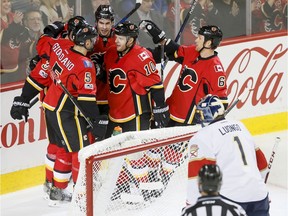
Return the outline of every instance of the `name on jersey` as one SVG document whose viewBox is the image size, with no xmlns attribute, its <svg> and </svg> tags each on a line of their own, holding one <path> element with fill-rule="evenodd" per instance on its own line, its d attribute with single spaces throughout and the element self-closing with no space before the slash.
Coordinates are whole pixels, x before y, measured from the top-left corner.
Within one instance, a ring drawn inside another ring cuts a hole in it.
<svg viewBox="0 0 288 216">
<path fill-rule="evenodd" d="M 58 59 L 67 69 L 67 70 L 71 71 L 74 67 L 75 66 L 64 53 L 62 48 L 60 47 L 59 43 L 55 43 L 52 48 L 52 49 L 55 53 L 58 58 Z"/>
<path fill-rule="evenodd" d="M 228 133 L 237 131 L 241 131 L 241 129 L 239 125 L 237 124 L 230 124 L 232 125 L 227 125 L 218 129 L 221 134 L 224 135 Z"/>
</svg>

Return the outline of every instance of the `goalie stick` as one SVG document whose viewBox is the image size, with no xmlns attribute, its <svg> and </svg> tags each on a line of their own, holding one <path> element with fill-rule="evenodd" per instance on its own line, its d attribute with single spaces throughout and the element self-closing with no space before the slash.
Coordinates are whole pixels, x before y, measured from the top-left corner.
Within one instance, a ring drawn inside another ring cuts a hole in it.
<svg viewBox="0 0 288 216">
<path fill-rule="evenodd" d="M 241 95 L 239 95 L 237 99 L 228 107 L 227 108 L 224 113 L 224 117 L 237 105 L 240 100 L 242 100 L 243 96 L 243 92 L 242 91 Z M 250 93 L 248 92 L 252 90 L 251 89 L 247 89 L 249 90 L 246 92 Z"/>
<path fill-rule="evenodd" d="M 268 167 L 268 171 L 265 177 L 264 183 L 265 182 L 266 184 L 271 170 L 272 164 L 274 160 L 275 154 L 278 146 L 281 140 L 281 138 L 280 137 L 276 137 L 274 146 L 273 147 L 271 155 L 269 160 Z"/>
<path fill-rule="evenodd" d="M 138 9 L 141 5 L 142 4 L 142 0 L 136 0 L 136 3 L 134 8 L 126 15 L 116 24 L 115 23 L 114 28 L 118 26 L 120 24 L 126 21 L 134 12 L 138 10 Z"/>
<path fill-rule="evenodd" d="M 229 107 L 225 110 L 224 115 L 225 116 L 236 106 L 241 99 L 240 98 L 239 96 Z"/>
<path fill-rule="evenodd" d="M 55 80 L 57 84 L 59 84 L 62 89 L 69 98 L 71 101 L 77 108 L 83 116 L 84 118 L 91 128 L 93 128 L 93 125 L 91 121 L 87 116 L 84 111 L 81 107 L 77 101 L 69 91 L 64 85 L 60 79 L 57 73 L 55 72 L 51 69 L 50 70 L 50 71 L 53 75 L 53 79 Z"/>
</svg>

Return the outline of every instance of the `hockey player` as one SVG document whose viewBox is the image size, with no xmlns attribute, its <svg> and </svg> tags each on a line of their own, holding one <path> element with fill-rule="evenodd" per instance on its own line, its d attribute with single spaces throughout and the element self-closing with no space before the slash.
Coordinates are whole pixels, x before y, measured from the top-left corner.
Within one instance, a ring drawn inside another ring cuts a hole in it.
<svg viewBox="0 0 288 216">
<path fill-rule="evenodd" d="M 195 117 L 196 105 L 205 95 L 210 94 L 217 95 L 227 107 L 227 96 L 226 73 L 215 49 L 219 46 L 223 35 L 219 27 L 211 25 L 212 26 L 204 26 L 199 29 L 198 36 L 195 41 L 195 45 L 187 46 L 179 45 L 170 39 L 166 39 L 165 33 L 161 30 L 152 22 L 148 20 L 144 20 L 148 32 L 152 37 L 154 43 L 160 43 L 164 46 L 164 50 L 168 58 L 182 64 L 182 68 L 177 82 L 170 97 L 166 100 L 169 107 L 170 117 L 169 126 L 180 126 L 189 125 L 197 123 Z"/>
<path fill-rule="evenodd" d="M 155 62 L 150 52 L 146 49 L 136 44 L 137 37 L 139 32 L 138 27 L 134 24 L 126 21 L 115 28 L 116 40 L 116 46 L 111 46 L 107 51 L 104 57 L 105 69 L 107 73 L 109 86 L 108 101 L 110 109 L 109 112 L 109 123 L 106 134 L 111 135 L 115 126 L 122 126 L 123 132 L 130 131 L 145 130 L 150 128 L 151 110 L 152 110 L 157 126 L 162 127 L 166 126 L 169 115 L 168 108 L 165 102 L 163 84 L 156 68 Z M 154 107 L 150 107 L 153 100 Z"/>
<path fill-rule="evenodd" d="M 53 40 L 58 37 L 63 32 L 64 28 L 64 23 L 58 21 L 48 25 L 44 29 L 44 34 L 39 38 L 38 43 L 37 50 L 39 55 L 36 56 L 31 60 L 29 65 L 30 69 L 27 80 L 30 83 L 36 82 L 32 80 L 36 79 L 38 78 L 33 78 L 35 73 L 37 74 L 40 69 L 43 70 L 43 68 L 41 69 L 42 64 L 46 66 L 46 61 L 50 58 L 46 52 L 50 49 L 44 49 L 45 46 L 50 48 L 49 41 Z M 53 173 L 55 165 L 56 157 L 58 151 L 62 151 L 63 149 L 57 145 L 53 135 L 50 125 L 46 125 L 48 134 L 49 143 L 47 147 L 47 153 L 45 159 L 45 182 L 43 186 L 44 192 L 44 198 L 49 200 L 50 189 L 52 185 L 53 177 Z M 28 97 L 25 100 L 22 96 L 18 97 L 15 97 L 13 105 L 11 109 L 11 115 L 13 119 L 17 119 L 21 120 L 24 115 L 25 120 L 26 122 L 29 114 L 28 112 L 29 104 L 27 103 L 27 107 L 15 106 L 14 102 L 25 104 L 24 101 L 28 101 L 38 94 L 39 90 L 41 89 L 39 96 L 40 101 L 42 102 L 44 98 L 46 90 L 47 90 L 44 86 L 48 87 L 51 83 L 51 80 L 46 78 L 41 80 L 42 85 L 40 88 L 38 84 L 35 85 L 37 89 L 36 91 L 26 92 Z M 66 172 L 66 174 L 69 169 L 71 175 L 71 168 L 64 167 L 60 165 L 56 165 L 56 172 Z M 35 68 L 37 64 L 41 59 L 41 61 L 38 66 L 38 69 L 31 73 L 31 71 Z M 61 178 L 61 185 L 64 182 Z M 70 42 L 71 46 L 73 45 L 73 42 Z M 27 82 L 26 86 L 29 84 Z"/>
<path fill-rule="evenodd" d="M 49 89 L 45 97 L 44 102 L 46 110 L 47 125 L 49 140 L 54 137 L 58 145 L 63 147 L 65 143 L 59 134 L 55 126 L 58 122 L 51 123 L 47 115 L 49 109 L 53 109 L 50 104 L 51 100 L 55 99 L 57 104 L 57 96 L 63 97 L 64 93 L 59 92 L 59 86 L 55 87 L 55 84 L 51 84 L 48 67 L 52 66 L 56 67 L 57 63 L 56 62 L 51 62 L 51 56 L 49 56 L 50 62 L 44 63 L 39 62 L 36 67 L 27 78 L 20 97 L 16 97 L 14 100 L 13 106 L 11 110 L 11 116 L 15 119 L 22 119 L 22 115 L 26 115 L 28 118 L 28 103 L 39 91 L 44 89 L 44 87 L 48 87 L 54 89 L 50 91 L 50 97 L 49 94 Z M 55 160 L 54 169 L 54 175 L 53 182 L 54 186 L 50 193 L 50 199 L 62 200 L 71 201 L 71 194 L 67 193 L 64 189 L 67 187 L 71 173 L 71 166 L 74 168 L 72 174 L 74 182 L 76 182 L 77 176 L 77 153 L 73 153 L 73 157 L 71 153 L 70 154 L 66 146 L 66 151 L 62 151 L 64 150 L 54 152 L 56 155 L 57 160 Z M 52 55 L 56 51 L 60 57 L 64 55 L 58 53 L 62 50 L 68 51 L 74 54 L 77 53 L 76 57 L 71 62 L 73 54 L 69 59 L 64 58 L 61 63 L 66 65 L 64 66 L 59 64 L 62 69 L 64 69 L 64 72 L 71 67 L 79 67 L 78 70 L 84 70 L 86 71 L 85 75 L 87 79 L 83 81 L 90 82 L 93 78 L 93 76 L 96 76 L 95 71 L 89 67 L 91 62 L 77 52 L 78 49 L 84 47 L 81 51 L 85 53 L 86 48 L 83 46 L 86 46 L 83 41 L 79 41 L 81 38 L 76 42 L 84 45 L 76 45 L 73 49 L 69 48 L 75 43 L 70 44 L 70 46 L 67 46 L 67 42 L 59 39 L 54 41 L 53 44 L 51 40 L 52 52 L 48 55 Z M 91 112 L 91 121 L 96 114 L 97 116 L 97 106 L 95 100 L 95 85 L 92 80 L 92 84 L 88 83 L 83 84 L 86 87 L 87 91 L 91 91 L 92 96 L 82 97 L 83 101 L 79 102 L 84 106 L 92 106 L 85 109 L 96 109 Z M 86 22 L 85 26 L 81 26 L 81 30 L 86 29 L 87 33 L 82 33 L 82 40 L 86 41 L 85 35 L 89 33 L 87 41 L 94 40 L 89 37 L 95 37 L 94 29 L 91 30 L 91 27 L 86 28 L 87 24 Z M 95 122 L 92 133 L 97 137 L 98 136 L 97 129 L 99 130 L 100 136 L 102 136 L 103 130 L 105 131 L 106 126 L 104 125 L 98 127 L 98 123 Z M 74 137 L 67 136 L 70 141 L 72 140 L 70 139 L 79 140 L 80 144 L 80 148 L 87 145 L 86 136 L 84 133 L 82 137 L 85 141 L 76 138 L 78 133 L 73 133 Z M 79 86 L 69 82 L 70 86 L 73 84 L 73 93 L 78 90 Z M 75 23 L 79 23 L 79 19 L 75 19 Z M 83 128 L 83 120 L 81 120 L 80 124 Z M 72 157 L 74 160 L 74 164 L 71 165 Z M 63 108 L 58 106 L 57 106 L 55 110 Z M 53 158 L 50 158 L 51 163 L 49 165 L 53 162 Z M 80 29 L 74 29 L 76 33 Z M 49 128 L 53 130 L 49 134 Z M 57 161 L 59 162 L 59 166 L 56 165 Z M 61 124 L 64 128 L 66 124 Z M 75 120 L 79 119 L 76 115 Z M 58 197 L 55 197 L 55 194 L 58 194 Z M 57 204 L 52 202 L 51 205 Z M 78 148 L 74 146 L 74 150 Z M 96 107 L 92 108 L 94 104 Z M 81 66 L 76 65 L 79 63 Z M 94 103 L 93 100 L 93 94 L 94 96 Z M 106 123 L 103 120 L 102 123 Z M 61 132 L 65 133 L 65 130 Z M 66 171 L 62 170 L 65 168 Z M 71 77 L 70 81 L 73 79 Z M 50 125 L 53 127 L 48 127 Z M 50 155 L 48 150 L 48 155 Z M 87 31 L 90 29 L 91 31 Z M 65 45 L 61 44 L 64 43 Z M 84 77 L 84 71 L 83 74 Z M 85 88 L 81 86 L 80 87 Z"/>
<path fill-rule="evenodd" d="M 246 216 L 244 209 L 239 205 L 230 201 L 224 199 L 220 196 L 219 192 L 222 185 L 222 173 L 218 165 L 207 164 L 209 165 L 203 165 L 199 171 L 197 180 L 198 184 L 198 189 L 201 195 L 197 200 L 197 204 L 186 206 L 182 211 L 182 216 L 186 216 L 190 215 L 197 216 L 210 216 L 221 215 Z"/>
<path fill-rule="evenodd" d="M 44 100 L 43 105 L 46 110 L 47 122 L 54 126 L 54 131 L 60 140 L 66 151 L 69 152 L 72 159 L 72 178 L 74 183 L 76 183 L 79 169 L 78 155 L 78 151 L 89 144 L 87 127 L 87 123 L 82 116 L 83 114 L 92 121 L 93 125 L 92 130 L 92 134 L 99 140 L 103 139 L 105 134 L 108 121 L 106 116 L 100 116 L 96 101 L 96 75 L 94 66 L 90 59 L 85 56 L 89 50 L 93 49 L 97 34 L 95 28 L 85 25 L 76 30 L 72 40 L 75 44 L 72 49 L 65 47 L 61 47 L 61 44 L 55 43 L 52 47 L 50 58 L 51 73 L 53 74 L 55 79 L 53 84 L 49 88 Z M 69 96 L 56 84 L 60 79 L 70 93 L 78 102 L 79 106 L 81 106 L 85 113 L 79 113 L 78 107 L 68 99 Z M 61 200 L 61 194 L 62 190 L 52 186 L 50 193 L 50 200 Z"/>
<path fill-rule="evenodd" d="M 227 95 L 226 74 L 221 62 L 215 49 L 218 47 L 222 39 L 222 31 L 216 26 L 204 26 L 199 29 L 198 36 L 195 41 L 195 45 L 185 46 L 179 45 L 170 39 L 166 39 L 165 32 L 161 30 L 152 22 L 148 20 L 143 20 L 143 24 L 152 38 L 155 44 L 161 43 L 164 47 L 164 51 L 169 59 L 182 64 L 182 68 L 175 86 L 169 98 L 167 98 L 167 105 L 169 106 L 170 118 L 168 126 L 178 126 L 193 125 L 197 123 L 197 119 L 195 117 L 196 105 L 206 94 L 213 94 L 218 96 L 227 107 Z M 183 150 L 185 150 L 185 145 L 181 144 L 182 145 L 171 145 L 164 148 L 162 163 L 163 173 L 164 178 L 170 178 L 174 171 L 181 161 L 183 154 Z M 153 56 L 159 56 L 159 49 L 155 48 L 153 51 Z M 159 57 L 155 57 L 159 62 Z"/>
<path fill-rule="evenodd" d="M 139 33 L 138 28 L 135 24 L 129 22 L 125 22 L 115 27 L 116 41 L 116 45 L 109 48 L 104 56 L 105 69 L 107 73 L 109 89 L 108 95 L 109 111 L 109 124 L 107 130 L 107 136 L 111 136 L 113 131 L 114 127 L 119 126 L 122 128 L 123 132 L 132 131 L 148 130 L 150 127 L 150 121 L 153 113 L 157 127 L 164 127 L 168 124 L 169 115 L 168 108 L 165 101 L 163 84 L 156 68 L 155 62 L 150 52 L 146 49 L 135 44 Z M 136 179 L 141 182 L 146 182 L 148 177 L 147 174 L 148 168 L 145 156 L 132 159 L 126 159 L 129 170 Z M 122 172 L 118 180 L 117 184 L 124 185 L 129 177 L 126 172 Z"/>
<path fill-rule="evenodd" d="M 96 69 L 96 74 L 97 94 L 96 96 L 100 114 L 108 114 L 109 107 L 108 104 L 108 98 L 107 98 L 109 87 L 106 80 L 106 72 L 103 68 L 104 55 L 110 46 L 115 45 L 115 38 L 114 30 L 112 29 L 114 22 L 114 12 L 110 5 L 100 5 L 95 13 L 95 21 L 96 19 L 95 27 L 99 35 L 97 39 L 92 52 L 89 52 L 87 56 L 90 57 L 94 64 Z"/>
<path fill-rule="evenodd" d="M 42 74 L 49 73 L 47 70 L 48 69 L 51 47 L 56 41 L 60 42 L 62 46 L 72 47 L 74 44 L 72 40 L 72 34 L 75 29 L 81 25 L 87 24 L 83 17 L 79 16 L 75 16 L 68 21 L 67 24 L 57 21 L 49 25 L 44 28 L 44 33 L 39 39 L 36 47 L 38 55 L 33 58 L 30 64 L 30 67 L 32 71 L 30 75 L 27 79 L 28 82 L 34 86 L 37 86 L 39 90 L 42 88 L 40 84 L 45 87 L 39 94 L 40 101 L 43 102 L 46 93 L 48 89 L 52 82 L 49 76 L 47 77 L 39 77 L 39 70 Z M 50 190 L 53 182 L 54 186 L 60 188 L 66 188 L 70 180 L 72 166 L 71 162 L 67 158 L 71 159 L 67 154 L 69 154 L 65 150 L 62 145 L 56 143 L 61 143 L 53 131 L 53 125 L 51 125 L 46 121 L 47 130 L 49 143 L 47 147 L 47 153 L 45 159 L 45 168 L 46 176 L 44 186 L 43 188 L 45 193 L 44 196 L 45 199 L 49 199 L 50 194 Z M 33 70 L 39 61 L 38 69 Z M 62 157 L 66 158 L 66 160 L 66 161 L 62 159 Z M 38 92 L 36 90 L 35 94 Z"/>
<path fill-rule="evenodd" d="M 204 164 L 218 164 L 223 173 L 223 183 L 220 191 L 220 195 L 227 199 L 237 203 L 242 206 L 248 216 L 262 216 L 269 215 L 269 206 L 268 191 L 263 179 L 267 171 L 267 162 L 265 157 L 261 150 L 255 143 L 252 136 L 246 128 L 240 121 L 228 120 L 224 119 L 224 107 L 221 101 L 217 96 L 207 95 L 197 104 L 197 110 L 200 114 L 202 123 L 204 127 L 197 132 L 191 139 L 189 143 L 190 160 L 188 166 L 188 183 L 187 204 L 195 204 L 198 194 L 196 178 L 199 170 Z"/>
</svg>

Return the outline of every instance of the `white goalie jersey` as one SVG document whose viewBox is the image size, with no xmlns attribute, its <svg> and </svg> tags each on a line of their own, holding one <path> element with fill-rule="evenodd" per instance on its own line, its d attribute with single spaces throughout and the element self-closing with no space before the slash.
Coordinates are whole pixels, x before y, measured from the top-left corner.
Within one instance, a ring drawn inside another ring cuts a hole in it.
<svg viewBox="0 0 288 216">
<path fill-rule="evenodd" d="M 198 131 L 196 135 L 192 137 L 189 143 L 190 153 L 190 158 L 188 167 L 188 174 L 189 178 L 188 183 L 188 191 L 187 200 L 188 204 L 194 204 L 199 196 L 197 181 L 197 175 L 199 170 L 203 164 L 211 164 L 216 163 L 222 171 L 223 175 L 223 183 L 220 192 L 223 196 L 237 202 L 246 202 L 262 200 L 267 196 L 268 191 L 259 171 L 267 169 L 267 162 L 262 152 L 256 145 L 250 133 L 242 123 L 238 121 L 232 121 L 224 119 L 207 126 Z"/>
</svg>

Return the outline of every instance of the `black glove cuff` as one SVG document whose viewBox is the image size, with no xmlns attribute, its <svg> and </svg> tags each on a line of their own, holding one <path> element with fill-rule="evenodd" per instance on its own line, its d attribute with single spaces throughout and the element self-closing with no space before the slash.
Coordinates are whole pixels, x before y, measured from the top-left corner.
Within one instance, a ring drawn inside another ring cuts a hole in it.
<svg viewBox="0 0 288 216">
<path fill-rule="evenodd" d="M 164 47 L 164 51 L 169 58 L 169 59 L 173 58 L 171 59 L 175 58 L 174 54 L 177 50 L 178 52 L 178 48 L 181 46 L 172 40 L 170 39 L 168 39 L 165 44 Z"/>
<path fill-rule="evenodd" d="M 154 106 L 159 107 L 165 105 L 165 95 L 164 88 L 156 89 L 158 88 L 153 89 L 153 88 L 149 91 L 151 92 L 151 96 L 156 105 Z"/>
<path fill-rule="evenodd" d="M 16 96 L 18 97 L 15 97 L 13 102 L 13 106 L 17 107 L 17 106 L 21 107 L 30 108 L 30 104 L 26 102 L 25 103 L 25 98 L 20 96 Z"/>
</svg>

